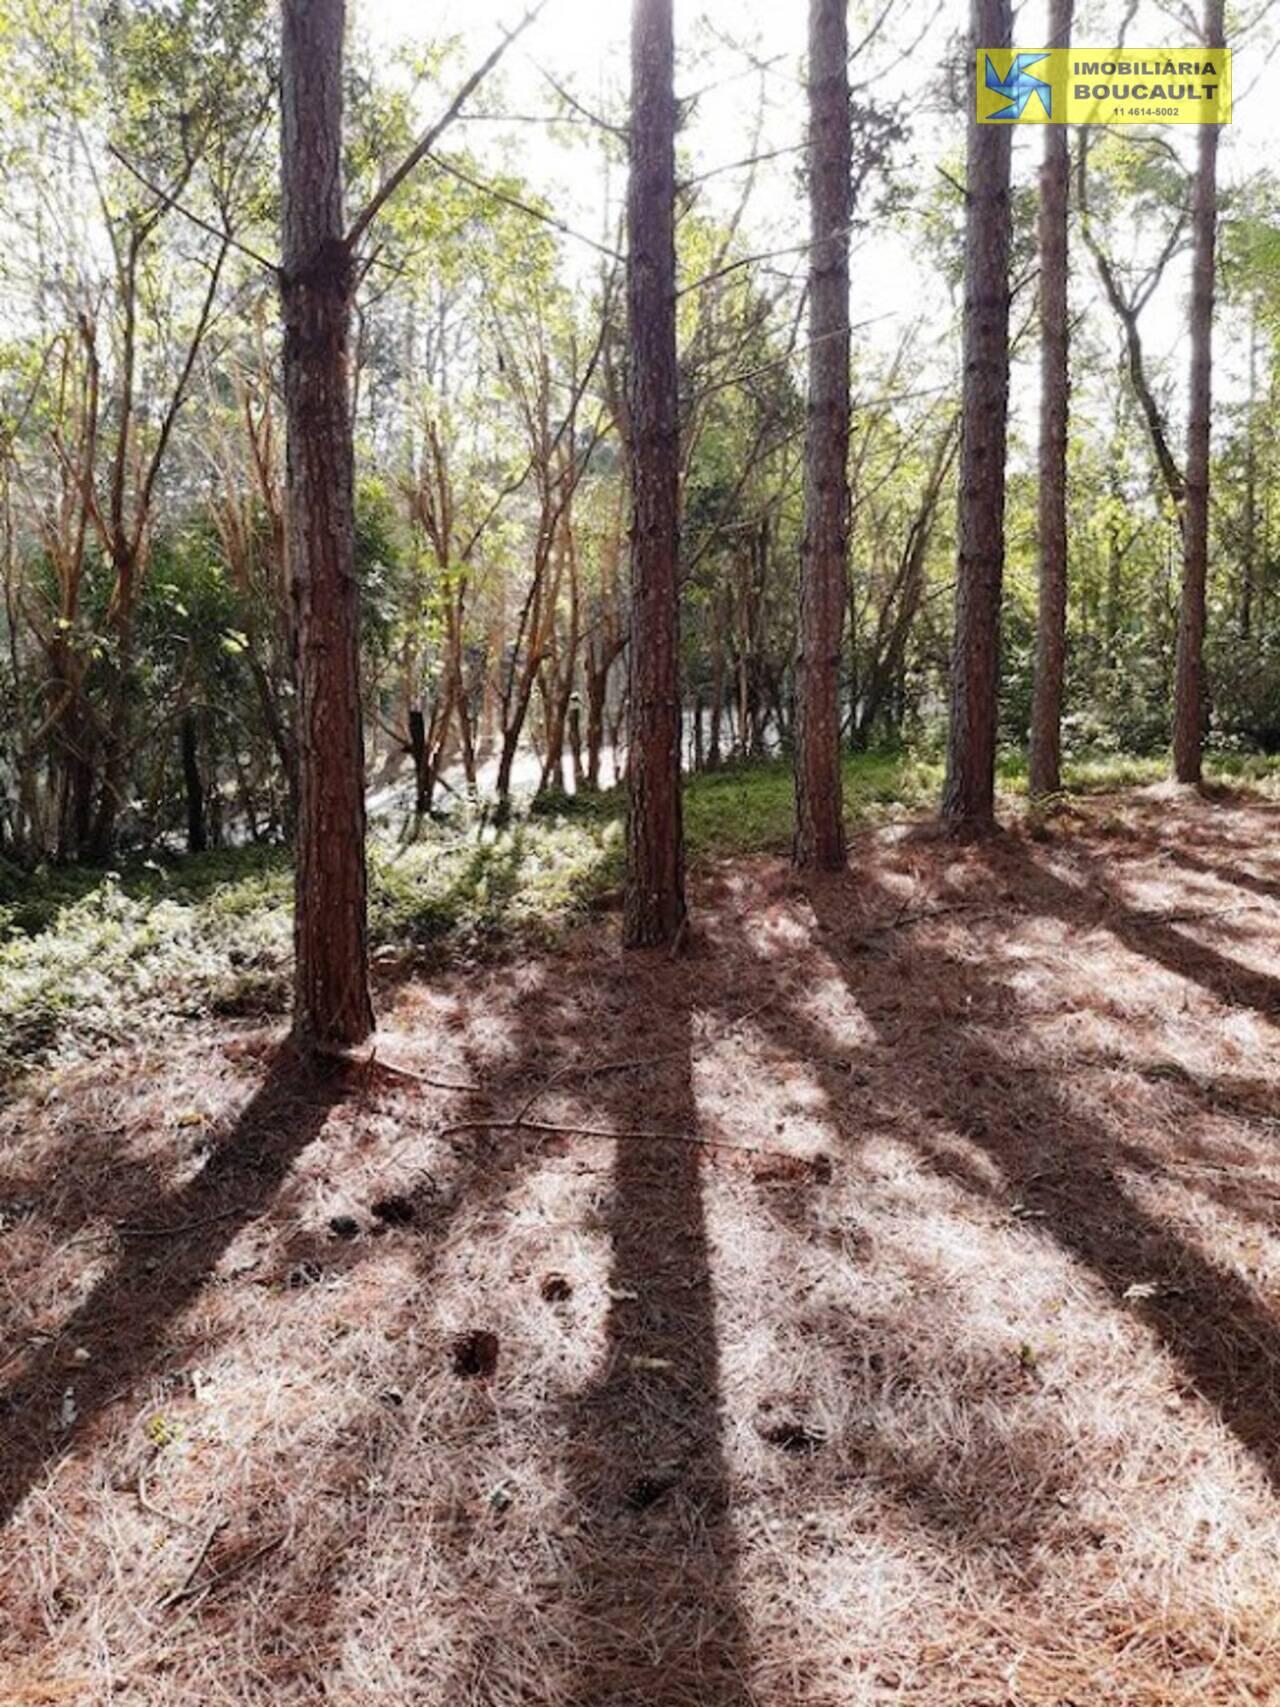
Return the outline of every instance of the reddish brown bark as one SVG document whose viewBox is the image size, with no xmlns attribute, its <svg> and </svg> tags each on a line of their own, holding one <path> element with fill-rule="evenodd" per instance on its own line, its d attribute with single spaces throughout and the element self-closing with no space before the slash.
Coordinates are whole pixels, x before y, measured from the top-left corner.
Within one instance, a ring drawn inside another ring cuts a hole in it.
<svg viewBox="0 0 1280 1707">
<path fill-rule="evenodd" d="M 633 0 L 631 48 L 632 90 L 630 137 L 628 292 L 630 461 L 632 473 L 631 571 L 632 587 L 629 660 L 627 865 L 623 940 L 632 947 L 674 942 L 685 918 L 680 757 L 681 722 L 678 677 L 678 436 L 674 218 L 676 106 L 673 85 L 674 48 L 671 0 Z"/>
<path fill-rule="evenodd" d="M 1029 783 L 1032 797 L 1055 794 L 1061 788 L 1061 725 L 1065 658 L 1068 566 L 1066 465 L 1069 401 L 1068 267 L 1069 132 L 1065 125 L 1045 126 L 1045 149 L 1040 175 L 1039 232 L 1041 348 L 1041 402 L 1039 464 L 1039 597 L 1036 664 L 1032 714 Z M 1053 47 L 1069 46 L 1074 0 L 1051 0 L 1050 41 Z"/>
<path fill-rule="evenodd" d="M 284 386 L 288 436 L 289 555 L 298 657 L 297 749 L 299 809 L 295 861 L 295 1033 L 310 1046 L 343 1047 L 363 1041 L 375 1021 L 367 981 L 367 894 L 363 736 L 359 676 L 359 616 L 354 554 L 354 480 L 346 358 L 354 276 L 350 251 L 343 239 L 341 148 L 344 0 L 283 0 L 282 123 Z"/>
<path fill-rule="evenodd" d="M 1203 651 L 1206 617 L 1210 475 L 1210 428 L 1217 205 L 1216 166 L 1219 134 L 1217 125 L 1203 125 L 1200 130 L 1192 215 L 1193 243 L 1190 339 L 1191 343 L 1182 592 L 1177 647 L 1173 744 L 1174 770 L 1179 783 L 1200 782 L 1207 695 Z M 1205 0 L 1204 43 L 1210 50 L 1223 47 L 1224 0 Z"/>
<path fill-rule="evenodd" d="M 1009 374 L 1010 127 L 977 124 L 975 102 L 969 117 L 958 553 L 947 770 L 942 803 L 943 819 L 955 828 L 988 826 L 994 821 L 994 779 L 996 744 L 1000 605 L 1003 578 L 1005 469 Z M 1008 48 L 1011 37 L 1011 0 L 971 0 L 971 35 L 974 48 Z"/>
<path fill-rule="evenodd" d="M 846 0 L 810 0 L 809 26 L 810 174 L 811 242 L 809 280 L 810 321 L 809 384 L 806 441 L 805 530 L 801 578 L 796 693 L 795 789 L 796 815 L 793 856 L 797 866 L 838 869 L 845 861 L 840 754 L 840 672 L 849 529 L 848 447 L 850 419 L 849 248 L 852 154 Z"/>
</svg>

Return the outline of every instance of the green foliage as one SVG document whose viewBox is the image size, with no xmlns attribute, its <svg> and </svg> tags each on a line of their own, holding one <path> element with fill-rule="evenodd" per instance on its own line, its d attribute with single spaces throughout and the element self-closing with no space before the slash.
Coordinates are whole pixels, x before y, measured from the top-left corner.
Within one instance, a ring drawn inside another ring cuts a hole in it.
<svg viewBox="0 0 1280 1707">
<path fill-rule="evenodd" d="M 765 851 L 782 852 L 790 846 L 794 825 L 794 789 L 790 766 L 782 761 L 733 767 L 694 778 L 686 790 L 684 820 L 689 847 L 695 858 L 714 858 Z M 894 813 L 925 808 L 941 790 L 942 768 L 937 762 L 901 752 L 846 755 L 843 767 L 846 820 L 850 828 L 864 827 Z"/>
<path fill-rule="evenodd" d="M 171 862 L 147 862 L 116 873 L 69 867 L 26 873 L 0 861 L 0 1080 L 39 1061 L 65 1061 L 145 1035 L 163 1036 L 187 1020 L 218 1015 L 280 1015 L 287 1006 L 292 943 L 291 878 L 286 855 L 278 849 L 246 848 Z M 580 915 L 594 893 L 617 876 L 619 833 L 617 822 L 603 815 L 599 821 L 539 819 L 498 832 L 480 823 L 446 823 L 409 845 L 375 840 L 371 846 L 371 939 L 375 948 L 469 955 L 511 943 L 545 941 Z"/>
<path fill-rule="evenodd" d="M 72 867 L 24 873 L 0 860 L 0 1082 L 40 1062 L 69 1062 L 102 1047 L 171 1033 L 191 1019 L 221 1015 L 280 1017 L 287 1008 L 291 941 L 291 877 L 286 855 L 278 849 L 245 848 L 163 863 L 151 861 L 112 874 Z M 464 814 L 428 825 L 416 841 L 371 841 L 371 938 L 377 963 L 400 965 L 429 956 L 433 964 L 553 942 L 617 887 L 621 874 L 623 801 L 617 791 L 537 803 L 537 809 L 503 829 Z M 690 778 L 685 790 L 685 823 L 693 862 L 788 850 L 794 802 L 790 768 L 774 761 Z M 933 808 L 942 783 L 940 760 L 898 751 L 857 754 L 844 761 L 846 816 L 851 831 Z M 1066 789 L 1104 792 L 1159 781 L 1167 772 L 1165 757 L 1083 753 L 1067 760 Z M 1211 757 L 1206 774 L 1274 791 L 1280 787 L 1280 761 L 1225 753 Z M 999 764 L 999 783 L 1005 811 L 1026 791 L 1025 758 L 1008 751 Z"/>
<path fill-rule="evenodd" d="M 1213 637 L 1207 648 L 1207 660 L 1213 686 L 1215 743 L 1230 748 L 1254 749 L 1265 754 L 1280 753 L 1280 636 L 1270 631 L 1245 637 L 1233 632 Z"/>
</svg>

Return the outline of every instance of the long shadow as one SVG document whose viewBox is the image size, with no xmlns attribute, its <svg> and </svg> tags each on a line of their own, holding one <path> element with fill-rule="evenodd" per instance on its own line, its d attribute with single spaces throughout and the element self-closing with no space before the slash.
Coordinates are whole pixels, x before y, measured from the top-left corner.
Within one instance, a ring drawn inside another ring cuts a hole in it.
<svg viewBox="0 0 1280 1707">
<path fill-rule="evenodd" d="M 0 1480 L 0 1524 L 7 1522 L 30 1489 L 77 1446 L 113 1398 L 129 1393 L 162 1352 L 166 1330 L 205 1284 L 224 1251 L 247 1223 L 268 1210 L 297 1158 L 319 1134 L 330 1111 L 343 1095 L 348 1078 L 342 1069 L 304 1069 L 292 1053 L 279 1054 L 228 1136 L 214 1149 L 202 1171 L 179 1190 L 154 1192 L 137 1203 L 118 1258 L 88 1297 L 0 1394 L 4 1436 Z"/>
<path fill-rule="evenodd" d="M 720 1367 L 701 1153 L 695 1146 L 622 1139 L 616 1144 L 612 1188 L 604 1218 L 612 1248 L 605 1354 L 600 1376 L 568 1406 L 569 1486 L 579 1520 L 579 1542 L 563 1578 L 580 1611 L 567 1699 L 582 1707 L 740 1707 L 751 1701 L 746 1638 L 739 1610 L 730 1480 L 724 1449 Z M 692 1071 L 692 1027 L 697 988 L 697 958 L 673 969 L 664 961 L 650 975 L 628 969 L 619 1036 L 646 1036 L 678 1057 L 639 1104 L 635 1084 L 620 1076 L 601 1080 L 597 1106 L 609 1125 L 691 1131 L 697 1123 Z"/>
<path fill-rule="evenodd" d="M 611 1245 L 604 1351 L 598 1378 L 554 1407 L 537 1429 L 559 1454 L 565 1541 L 559 1547 L 558 1603 L 539 1632 L 548 1700 L 595 1707 L 748 1707 L 746 1646 L 737 1609 L 729 1482 L 721 1439 L 718 1356 L 699 1151 L 693 1146 L 622 1141 L 595 1150 L 614 1153 L 612 1180 L 600 1226 Z M 614 1130 L 641 1125 L 679 1130 L 692 1128 L 691 1009 L 697 970 L 673 969 L 664 958 L 648 975 L 633 965 L 600 974 L 572 962 L 551 991 L 540 987 L 517 999 L 501 1082 L 504 1106 L 518 1107 L 536 1083 L 555 1083 L 557 1070 L 630 1053 L 640 1033 L 678 1057 L 659 1075 L 623 1073 L 571 1084 L 572 1118 Z M 305 1562 L 272 1583 L 264 1611 L 287 1644 L 297 1641 L 313 1681 L 341 1662 L 343 1585 L 363 1554 L 387 1484 L 397 1453 L 423 1451 L 413 1365 L 394 1370 L 404 1410 L 372 1402 L 343 1427 L 333 1463 L 309 1462 L 307 1480 L 328 1490 L 319 1528 L 292 1549 Z M 510 1684 L 510 1653 L 529 1644 L 526 1580 L 492 1575 L 492 1518 L 470 1511 L 458 1528 L 433 1526 L 434 1568 L 450 1586 L 444 1598 L 473 1607 L 446 1699 L 488 1700 Z M 421 1196 L 411 1231 L 417 1285 L 398 1305 L 409 1317 L 434 1276 L 449 1226 L 513 1189 L 539 1158 L 540 1144 L 511 1132 L 494 1137 L 478 1132 L 456 1140 L 464 1158 L 446 1194 Z M 465 1481 L 507 1437 L 501 1385 L 512 1324 L 485 1304 L 481 1287 L 475 1309 L 503 1346 L 494 1383 L 461 1383 L 457 1402 L 470 1421 L 465 1458 L 442 1473 Z M 234 1617 L 235 1590 L 218 1615 Z M 490 1576 L 476 1580 L 487 1557 Z"/>
<path fill-rule="evenodd" d="M 349 1632 L 343 1622 L 344 1599 L 352 1580 L 377 1546 L 369 1538 L 385 1521 L 392 1487 L 403 1455 L 417 1463 L 425 1451 L 440 1452 L 440 1442 L 422 1437 L 431 1412 L 420 1412 L 416 1388 L 452 1350 L 429 1339 L 416 1349 L 406 1331 L 420 1322 L 425 1291 L 436 1282 L 450 1233 L 465 1214 L 481 1214 L 512 1186 L 524 1166 L 521 1154 L 482 1131 L 461 1129 L 430 1161 L 433 1169 L 452 1154 L 455 1162 L 444 1185 L 415 1159 L 408 1184 L 390 1179 L 403 1216 L 372 1241 L 367 1237 L 336 1248 L 329 1236 L 301 1230 L 287 1243 L 270 1283 L 288 1285 L 288 1274 L 309 1266 L 343 1279 L 394 1245 L 408 1257 L 413 1280 L 387 1288 L 379 1322 L 388 1348 L 362 1379 L 372 1396 L 357 1402 L 319 1448 L 308 1439 L 294 1443 L 298 1459 L 289 1483 L 308 1490 L 292 1517 L 291 1544 L 263 1585 L 251 1577 L 234 1583 L 203 1616 L 214 1620 L 214 1629 L 233 1631 L 244 1614 L 243 1596 L 254 1595 L 254 1620 L 271 1629 L 277 1648 L 307 1687 L 326 1697 L 341 1666 Z M 483 1124 L 513 1079 L 527 1090 L 527 1065 L 515 1050 L 496 1063 L 466 1050 L 456 1075 L 492 1083 L 494 1090 L 445 1102 L 398 1082 L 393 1068 L 389 1089 L 398 1102 L 397 1123 L 408 1133 L 425 1120 L 431 1125 L 455 1123 L 472 1110 Z M 453 1543 L 433 1530 L 431 1546 L 445 1552 Z M 213 1572 L 226 1568 L 216 1549 L 208 1563 Z M 459 1384 L 459 1403 L 465 1403 L 465 1384 Z"/>
<path fill-rule="evenodd" d="M 998 1165 L 1011 1191 L 1036 1208 L 1039 1226 L 1100 1280 L 1115 1301 L 1140 1314 L 1197 1389 L 1280 1489 L 1280 1326 L 1247 1285 L 1189 1245 L 1131 1195 L 1118 1176 L 1126 1140 L 1078 1114 L 1049 1074 L 1010 1073 L 1010 1059 L 992 1039 L 989 1016 L 1002 1005 L 1016 1023 L 1015 1000 L 971 960 L 914 944 L 902 946 L 898 972 L 945 995 L 944 1024 L 921 1030 L 915 1038 L 907 1083 L 923 1129 L 937 1114 Z M 866 995 L 866 969 L 840 945 L 846 935 L 852 879 L 810 886 L 810 899 L 824 932 L 826 951 L 881 1037 L 885 1022 Z M 1013 848 L 1002 847 L 989 854 L 990 872 L 1031 905 L 1075 919 L 1083 899 Z M 975 1172 L 918 1129 L 913 1138 L 928 1167 L 972 1190 Z M 1166 961 L 1173 932 L 1127 928 L 1122 915 L 1111 926 L 1138 951 Z M 895 897 L 865 868 L 856 874 L 857 893 L 862 900 L 879 896 L 888 915 Z M 1154 1281 L 1162 1289 L 1155 1298 L 1133 1297 L 1130 1286 Z M 1201 971 L 1219 959 L 1205 949 Z"/>
<path fill-rule="evenodd" d="M 1166 848 L 1166 857 L 1184 869 L 1213 878 L 1225 886 L 1242 889 L 1263 899 L 1280 901 L 1280 881 L 1272 881 L 1243 870 L 1233 864 L 1218 864 L 1204 859 L 1183 848 Z M 1231 850 L 1226 853 L 1230 859 Z"/>
<path fill-rule="evenodd" d="M 1160 920 L 1127 906 L 1112 890 L 1105 871 L 1090 855 L 1080 850 L 1076 857 L 1102 903 L 1102 911 L 1093 921 L 1094 928 L 1105 928 L 1135 954 L 1154 961 L 1178 975 L 1190 979 L 1228 1005 L 1247 1006 L 1269 1019 L 1280 1018 L 1280 980 L 1237 963 Z M 1016 856 L 1012 840 L 1004 839 L 988 848 L 994 874 L 1010 877 L 1031 909 L 1075 923 L 1089 898 L 1025 855 Z"/>
<path fill-rule="evenodd" d="M 309 1497 L 297 1514 L 290 1560 L 274 1571 L 265 1589 L 250 1580 L 234 1585 L 214 1611 L 221 1628 L 232 1630 L 243 1613 L 243 1595 L 254 1594 L 256 1621 L 270 1626 L 279 1651 L 292 1654 L 308 1687 L 326 1695 L 341 1664 L 348 1633 L 342 1618 L 345 1590 L 361 1565 L 369 1562 L 371 1531 L 386 1519 L 387 1487 L 395 1482 L 398 1455 L 440 1451 L 437 1443 L 422 1437 L 415 1390 L 431 1360 L 449 1351 L 431 1343 L 405 1355 L 400 1335 L 420 1317 L 423 1293 L 434 1279 L 450 1230 L 460 1216 L 478 1210 L 511 1184 L 511 1170 L 496 1166 L 490 1145 L 474 1144 L 447 1191 L 413 1189 L 403 1199 L 414 1207 L 413 1223 L 392 1236 L 412 1247 L 414 1282 L 402 1291 L 387 1294 L 387 1312 L 381 1323 L 390 1346 L 371 1379 L 374 1397 L 356 1406 L 319 1453 L 308 1441 L 298 1445 L 297 1479 L 306 1488 L 324 1490 L 323 1501 Z M 347 1271 L 370 1256 L 366 1250 L 346 1253 L 338 1272 Z M 313 1257 L 327 1251 L 323 1243 L 310 1247 Z M 309 1248 L 298 1244 L 290 1253 L 291 1260 Z M 332 1272 L 333 1254 L 329 1248 L 325 1261 Z"/>
</svg>

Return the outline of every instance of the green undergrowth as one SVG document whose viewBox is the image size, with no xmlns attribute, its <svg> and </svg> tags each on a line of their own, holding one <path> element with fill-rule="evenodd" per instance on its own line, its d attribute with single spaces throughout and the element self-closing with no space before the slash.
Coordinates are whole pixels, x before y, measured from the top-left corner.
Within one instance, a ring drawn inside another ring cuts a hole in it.
<svg viewBox="0 0 1280 1707">
<path fill-rule="evenodd" d="M 113 1043 L 164 1036 L 188 1020 L 216 1015 L 280 1015 L 287 1007 L 291 928 L 291 883 L 287 853 L 279 849 L 244 848 L 164 862 L 151 860 L 110 872 L 78 868 L 23 872 L 0 861 L 0 1082 L 40 1062 L 75 1060 Z M 551 942 L 616 890 L 622 873 L 621 796 L 615 792 L 539 801 L 504 827 L 463 811 L 424 825 L 411 838 L 380 828 L 371 841 L 371 942 L 385 973 Z M 729 768 L 690 780 L 685 792 L 685 824 L 691 862 L 786 850 L 791 834 L 792 784 L 785 762 Z M 935 803 L 943 776 L 940 760 L 902 753 L 852 755 L 845 763 L 845 807 L 851 829 L 926 811 Z M 1071 791 L 1106 791 L 1156 782 L 1167 773 L 1164 761 L 1108 756 L 1068 764 L 1065 781 Z M 1208 766 L 1208 778 L 1272 790 L 1280 786 L 1280 761 L 1227 756 Z M 1013 755 L 1000 766 L 1000 789 L 1007 810 L 1025 793 L 1025 762 Z"/>
</svg>

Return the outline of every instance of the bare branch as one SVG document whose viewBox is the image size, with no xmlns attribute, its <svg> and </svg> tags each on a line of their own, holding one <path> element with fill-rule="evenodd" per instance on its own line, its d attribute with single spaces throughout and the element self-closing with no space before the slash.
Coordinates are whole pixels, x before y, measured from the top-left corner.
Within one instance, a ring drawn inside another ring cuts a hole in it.
<svg viewBox="0 0 1280 1707">
<path fill-rule="evenodd" d="M 160 200 L 168 210 L 177 212 L 198 228 L 241 253 L 274 275 L 279 271 L 278 263 L 272 261 L 230 235 L 226 230 L 221 230 L 195 213 L 172 195 L 155 184 L 113 144 L 107 143 L 108 151 L 134 178 Z"/>
<path fill-rule="evenodd" d="M 398 166 L 383 182 L 351 224 L 344 240 L 349 249 L 353 249 L 387 201 L 431 152 L 444 132 L 457 117 L 474 91 L 499 62 L 513 43 L 536 19 L 548 1 L 537 0 L 513 28 L 504 31 L 499 42 L 464 81 L 440 118 L 428 128 Z"/>
<path fill-rule="evenodd" d="M 625 259 L 620 252 L 575 229 L 553 215 L 488 182 L 475 177 L 444 157 L 433 153 L 431 157 L 431 164 L 466 185 L 534 219 L 546 224 L 560 233 L 585 244 L 616 262 Z"/>
<path fill-rule="evenodd" d="M 612 123 L 585 106 L 573 93 L 559 82 L 546 68 L 539 64 L 536 68 L 558 97 L 575 113 L 587 122 L 621 140 L 626 140 L 629 133 L 626 125 Z"/>
</svg>

